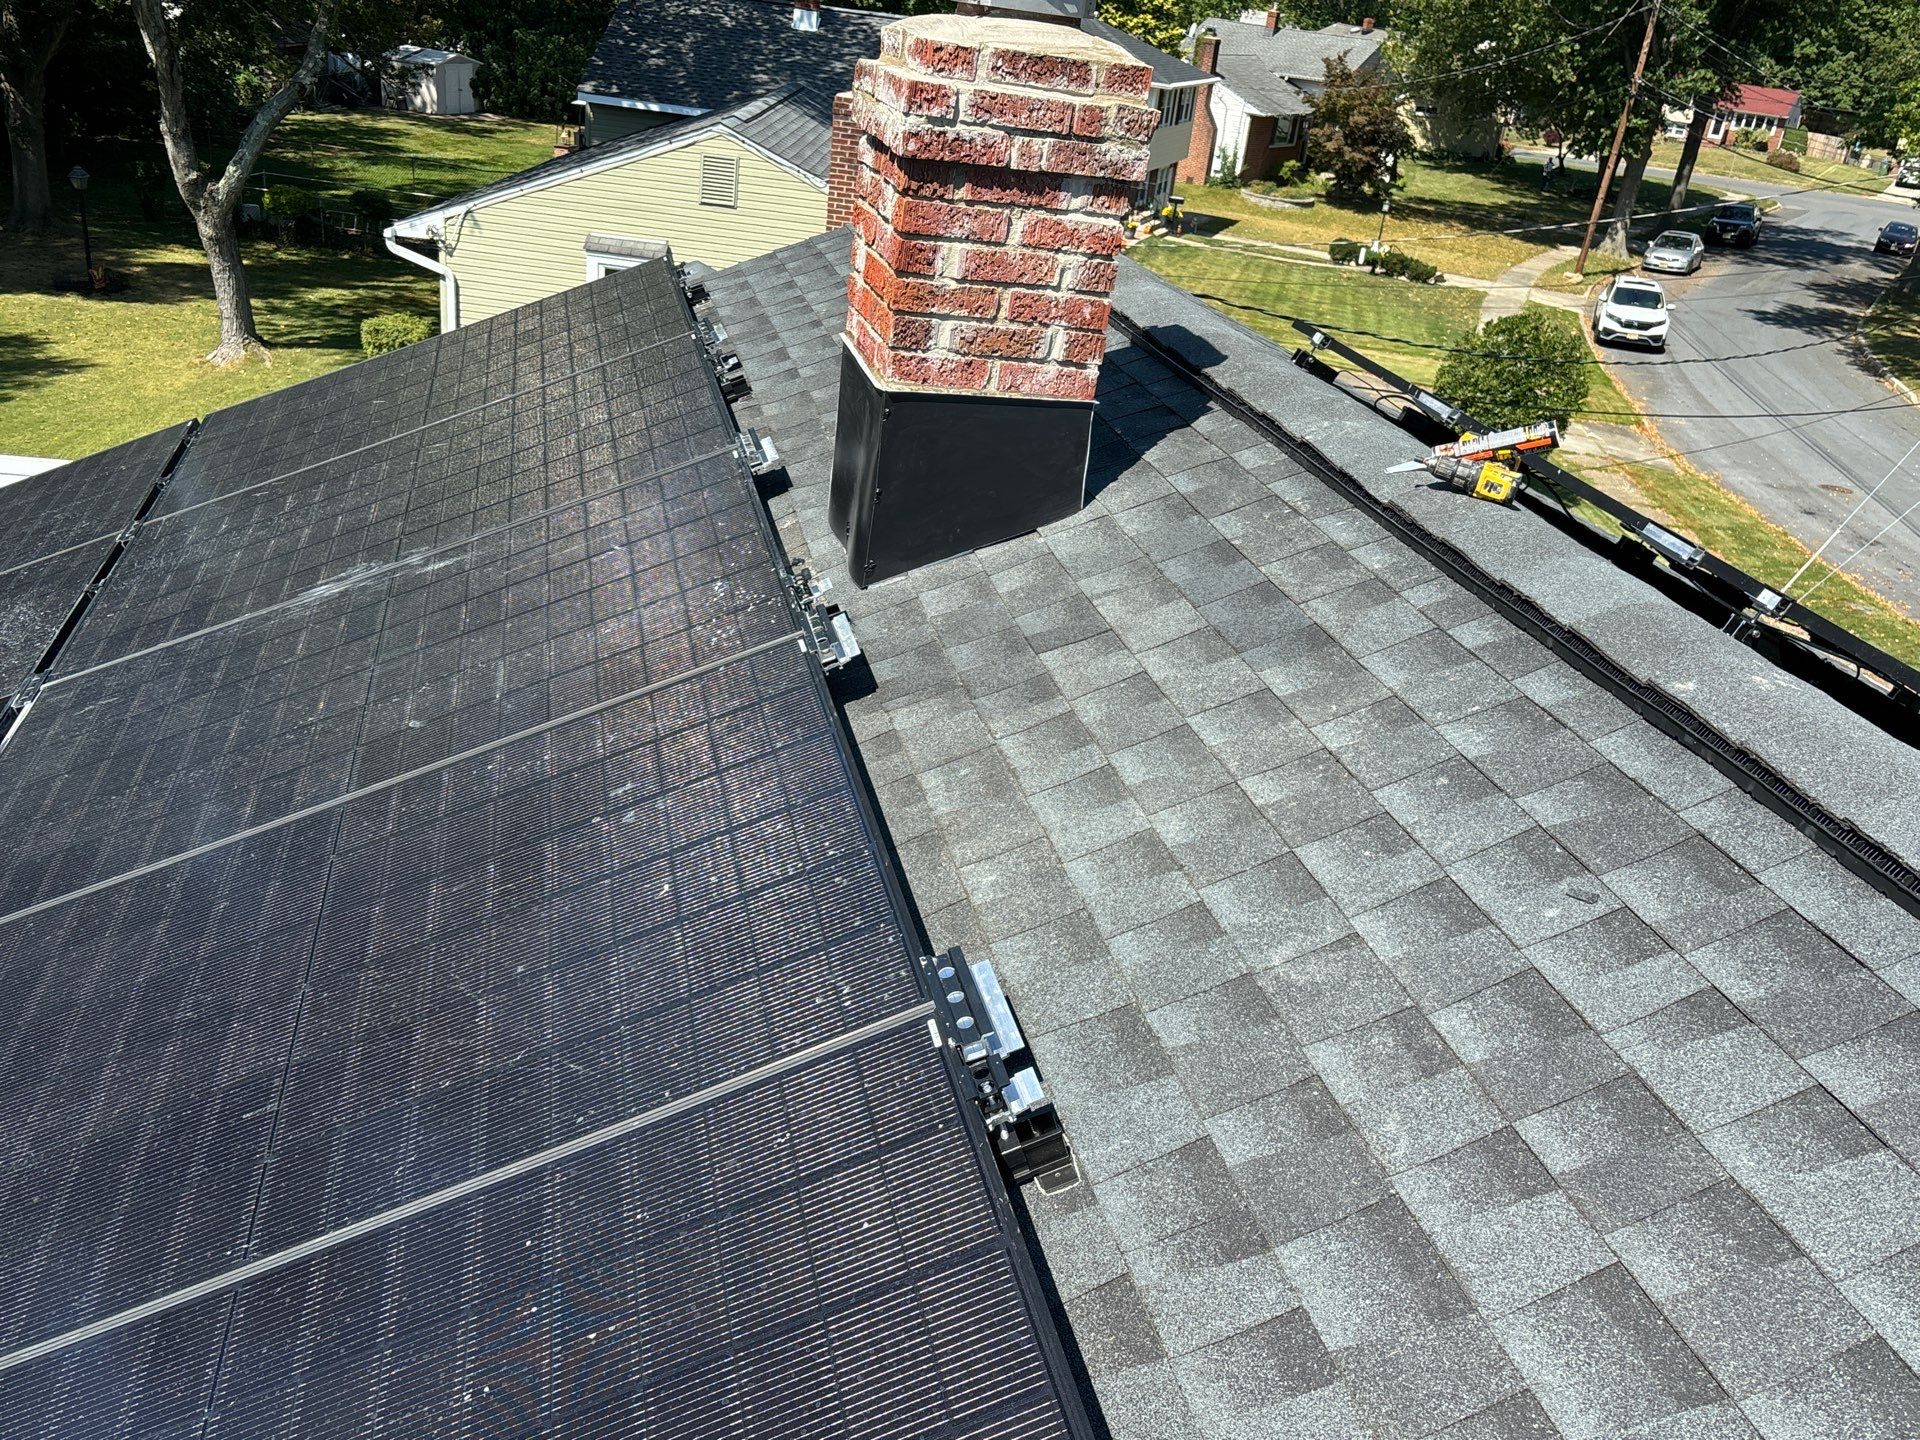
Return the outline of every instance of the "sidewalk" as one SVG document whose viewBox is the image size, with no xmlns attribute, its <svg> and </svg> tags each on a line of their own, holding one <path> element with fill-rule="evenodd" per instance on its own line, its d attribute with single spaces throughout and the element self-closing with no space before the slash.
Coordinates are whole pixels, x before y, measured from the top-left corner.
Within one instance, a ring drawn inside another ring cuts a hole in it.
<svg viewBox="0 0 1920 1440">
<path fill-rule="evenodd" d="M 1550 291 L 1535 291 L 1536 283 L 1550 271 L 1577 258 L 1578 251 L 1572 247 L 1556 247 L 1509 268 L 1491 282 L 1480 312 L 1481 325 L 1521 312 L 1530 299 L 1562 308 L 1579 310 L 1582 306 L 1581 298 Z"/>
</svg>

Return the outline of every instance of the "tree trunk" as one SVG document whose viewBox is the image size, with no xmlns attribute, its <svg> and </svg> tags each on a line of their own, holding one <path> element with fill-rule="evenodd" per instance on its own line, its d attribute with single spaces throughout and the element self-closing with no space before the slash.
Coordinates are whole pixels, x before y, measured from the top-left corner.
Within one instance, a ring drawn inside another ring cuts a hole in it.
<svg viewBox="0 0 1920 1440">
<path fill-rule="evenodd" d="M 7 130 L 11 180 L 9 226 L 17 230 L 44 231 L 51 218 L 51 200 L 44 132 L 45 72 L 72 22 L 76 6 L 63 3 L 30 7 L 13 0 L 0 0 L 0 117 Z"/>
<path fill-rule="evenodd" d="M 1673 179 L 1669 206 L 1676 212 L 1685 208 L 1691 181 L 1711 116 L 1711 107 L 1696 103 Z"/>
<path fill-rule="evenodd" d="M 9 76 L 0 75 L 0 95 L 7 134 L 12 188 L 8 224 L 15 230 L 43 232 L 50 221 L 51 203 L 40 95 L 15 85 Z"/>
<path fill-rule="evenodd" d="M 1628 241 L 1637 198 L 1651 155 L 1653 137 L 1651 128 L 1645 139 L 1636 144 L 1626 163 L 1616 196 L 1613 215 L 1598 249 L 1604 254 L 1618 258 L 1626 258 L 1629 253 Z"/>
<path fill-rule="evenodd" d="M 225 366 L 256 358 L 270 361 L 269 348 L 257 333 L 251 302 L 249 282 L 244 267 L 233 211 L 229 209 L 221 216 L 205 218 L 194 216 L 207 259 L 220 317 L 220 337 L 218 345 L 205 359 L 217 366 Z"/>
<path fill-rule="evenodd" d="M 133 0 L 135 17 L 156 76 L 161 132 L 178 191 L 192 215 L 207 257 L 220 318 L 220 342 L 206 358 L 215 365 L 229 365 L 252 357 L 267 358 L 268 348 L 257 332 L 234 217 L 246 183 L 275 126 L 290 113 L 302 90 L 314 81 L 327 55 L 326 41 L 341 0 L 315 0 L 314 16 L 298 66 L 252 115 L 226 167 L 212 180 L 203 173 L 191 127 L 184 76 L 168 24 L 166 0 Z"/>
</svg>

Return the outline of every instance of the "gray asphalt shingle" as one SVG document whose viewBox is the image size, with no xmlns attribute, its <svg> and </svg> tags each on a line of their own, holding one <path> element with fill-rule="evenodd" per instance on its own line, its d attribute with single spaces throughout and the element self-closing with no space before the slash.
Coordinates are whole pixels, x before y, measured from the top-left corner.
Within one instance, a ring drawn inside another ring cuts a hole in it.
<svg viewBox="0 0 1920 1440">
<path fill-rule="evenodd" d="M 1920 1096 L 1920 925 L 1412 551 L 1121 334 L 1111 336 L 1087 510 L 1057 527 L 860 592 L 849 589 L 823 517 L 834 408 L 844 253 L 831 236 L 722 273 L 709 286 L 733 336 L 773 339 L 742 418 L 775 435 L 793 486 L 771 502 L 788 540 L 838 581 L 877 684 L 846 707 L 935 945 L 969 934 L 997 966 L 1060 1106 L 1088 1183 L 1029 1200 L 1037 1237 L 1115 1436 L 1820 1436 L 1920 1434 L 1920 1197 L 1913 1104 Z"/>
</svg>

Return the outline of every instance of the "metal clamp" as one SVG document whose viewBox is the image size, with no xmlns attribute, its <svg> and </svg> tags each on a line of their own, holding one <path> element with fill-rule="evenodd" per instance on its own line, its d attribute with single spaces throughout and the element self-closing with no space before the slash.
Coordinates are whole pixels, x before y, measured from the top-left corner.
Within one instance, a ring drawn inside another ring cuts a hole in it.
<svg viewBox="0 0 1920 1440">
<path fill-rule="evenodd" d="M 954 1050 L 972 1080 L 974 1101 L 979 1105 L 1001 1161 L 1015 1184 L 1035 1178 L 1045 1192 L 1075 1184 L 1080 1176 L 1057 1111 L 1047 1094 L 997 976 L 988 961 L 968 962 L 957 947 L 937 957 L 922 957 L 936 1001 L 939 1040 Z"/>
<path fill-rule="evenodd" d="M 757 430 L 749 429 L 738 436 L 737 447 L 742 462 L 753 477 L 761 477 L 780 467 L 783 461 L 771 438 L 760 434 Z"/>
<path fill-rule="evenodd" d="M 825 671 L 832 672 L 848 666 L 863 653 L 850 621 L 838 605 L 821 599 L 831 582 L 816 576 L 804 562 L 794 562 L 791 572 L 792 597 L 807 632 L 808 644 Z"/>
</svg>

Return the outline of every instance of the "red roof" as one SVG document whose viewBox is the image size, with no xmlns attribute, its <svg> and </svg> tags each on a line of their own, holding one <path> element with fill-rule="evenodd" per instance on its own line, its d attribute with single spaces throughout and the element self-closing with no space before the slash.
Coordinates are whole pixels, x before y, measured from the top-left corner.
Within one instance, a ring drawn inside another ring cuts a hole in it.
<svg viewBox="0 0 1920 1440">
<path fill-rule="evenodd" d="M 1720 108 L 1727 111 L 1784 120 L 1789 119 L 1800 98 L 1799 92 L 1781 88 L 1750 85 L 1736 85 Z"/>
</svg>

